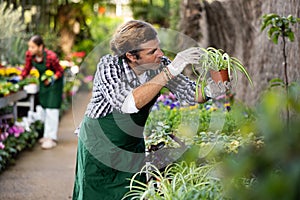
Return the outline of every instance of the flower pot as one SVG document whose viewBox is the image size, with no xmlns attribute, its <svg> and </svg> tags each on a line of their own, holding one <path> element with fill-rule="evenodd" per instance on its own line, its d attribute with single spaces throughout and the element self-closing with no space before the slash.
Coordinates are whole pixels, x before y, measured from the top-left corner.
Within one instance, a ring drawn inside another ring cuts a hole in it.
<svg viewBox="0 0 300 200">
<path fill-rule="evenodd" d="M 218 70 L 220 71 L 210 70 L 211 79 L 212 78 L 217 84 L 220 80 L 222 82 L 229 81 L 228 69 L 227 71 L 227 69 L 225 70 Z"/>
</svg>

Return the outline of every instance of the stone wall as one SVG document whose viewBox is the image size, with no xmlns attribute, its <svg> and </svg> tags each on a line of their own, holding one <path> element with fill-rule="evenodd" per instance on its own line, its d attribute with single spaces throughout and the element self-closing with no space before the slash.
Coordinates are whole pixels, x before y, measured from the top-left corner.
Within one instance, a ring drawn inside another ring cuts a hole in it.
<svg viewBox="0 0 300 200">
<path fill-rule="evenodd" d="M 254 83 L 254 87 L 250 86 L 246 78 L 242 77 L 239 81 L 234 91 L 236 94 L 236 98 L 250 105 L 255 104 L 258 100 L 260 93 L 266 89 L 269 80 L 276 78 L 284 79 L 282 48 L 282 42 L 280 39 L 278 45 L 273 44 L 267 37 L 266 31 L 261 32 L 260 27 L 262 22 L 261 18 L 262 14 L 275 13 L 286 16 L 290 14 L 294 16 L 300 17 L 300 0 L 294 0 L 218 0 L 212 1 L 190 0 L 182 0 L 181 11 L 181 31 L 199 42 L 202 47 L 212 46 L 223 49 L 231 55 L 238 58 L 243 62 L 250 74 Z M 300 81 L 300 23 L 292 27 L 295 34 L 295 42 L 287 42 L 288 70 L 289 81 Z"/>
</svg>

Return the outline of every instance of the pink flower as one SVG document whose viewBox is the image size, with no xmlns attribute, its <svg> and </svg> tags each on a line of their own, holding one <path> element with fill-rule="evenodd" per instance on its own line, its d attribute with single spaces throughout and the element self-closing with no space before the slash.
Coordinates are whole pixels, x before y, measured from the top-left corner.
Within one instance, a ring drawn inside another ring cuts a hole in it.
<svg viewBox="0 0 300 200">
<path fill-rule="evenodd" d="M 8 129 L 8 133 L 15 136 L 15 137 L 19 137 L 21 133 L 25 132 L 24 131 L 24 128 L 23 127 L 15 126 L 16 125 L 13 126 Z"/>
<path fill-rule="evenodd" d="M 5 146 L 1 141 L 0 143 L 0 149 L 4 149 L 5 147 Z"/>
<path fill-rule="evenodd" d="M 5 133 L 0 134 L 0 141 L 3 141 L 8 137 L 9 133 L 7 132 L 3 132 Z"/>
<path fill-rule="evenodd" d="M 89 76 L 84 77 L 83 81 L 85 82 L 83 83 L 88 83 L 92 81 L 93 80 L 93 76 L 91 75 L 87 75 Z"/>
<path fill-rule="evenodd" d="M 169 98 L 173 100 L 177 99 L 176 98 L 174 94 L 170 92 L 169 94 Z"/>
<path fill-rule="evenodd" d="M 16 132 L 15 134 L 14 132 L 14 135 L 17 139 L 19 137 L 21 133 L 20 132 Z"/>
<path fill-rule="evenodd" d="M 160 95 L 157 100 L 159 102 L 163 102 L 165 99 L 165 95 Z"/>
</svg>

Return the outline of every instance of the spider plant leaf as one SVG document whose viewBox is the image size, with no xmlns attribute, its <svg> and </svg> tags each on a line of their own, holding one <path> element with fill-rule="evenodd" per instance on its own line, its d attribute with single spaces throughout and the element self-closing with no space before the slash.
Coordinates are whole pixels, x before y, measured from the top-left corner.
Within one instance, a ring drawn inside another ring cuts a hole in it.
<svg viewBox="0 0 300 200">
<path fill-rule="evenodd" d="M 252 80 L 251 78 L 244 66 L 240 63 L 238 59 L 233 57 L 232 60 L 232 62 L 236 65 L 238 70 L 242 72 L 246 77 L 252 86 L 253 84 Z"/>
</svg>

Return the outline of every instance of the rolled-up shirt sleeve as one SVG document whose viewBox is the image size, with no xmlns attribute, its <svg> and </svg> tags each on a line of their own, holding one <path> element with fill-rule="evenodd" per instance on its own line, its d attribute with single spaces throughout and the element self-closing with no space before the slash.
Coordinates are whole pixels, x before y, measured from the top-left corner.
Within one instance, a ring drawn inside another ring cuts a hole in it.
<svg viewBox="0 0 300 200">
<path fill-rule="evenodd" d="M 131 91 L 127 97 L 126 97 L 121 109 L 123 111 L 121 112 L 128 113 L 136 113 L 140 110 L 136 108 L 135 101 L 133 96 L 133 92 Z"/>
</svg>

